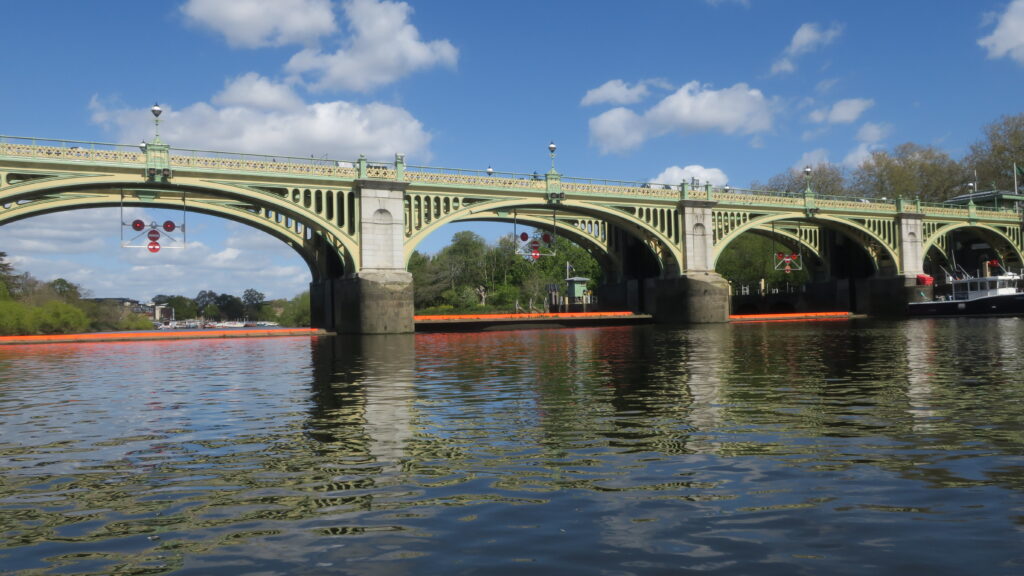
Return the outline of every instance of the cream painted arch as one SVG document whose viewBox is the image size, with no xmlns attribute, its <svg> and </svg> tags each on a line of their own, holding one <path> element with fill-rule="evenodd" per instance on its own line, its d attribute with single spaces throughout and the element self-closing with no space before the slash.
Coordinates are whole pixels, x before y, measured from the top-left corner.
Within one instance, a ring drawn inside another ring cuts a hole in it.
<svg viewBox="0 0 1024 576">
<path fill-rule="evenodd" d="M 607 239 L 603 240 L 589 231 L 571 223 L 565 219 L 560 219 L 555 224 L 556 234 L 568 238 L 588 252 L 604 267 L 616 273 L 621 269 L 621 263 L 619 258 L 609 250 Z M 472 216 L 463 216 L 447 224 L 472 221 L 508 224 L 514 221 L 506 214 L 488 211 L 474 212 Z M 517 220 L 525 226 L 540 229 L 550 230 L 553 224 L 550 220 L 534 214 L 525 213 L 517 215 Z M 420 237 L 415 245 L 407 245 L 409 257 L 424 238 Z M 409 266 L 407 257 L 405 266 Z M 585 220 L 579 217 L 577 221 Z"/>
<path fill-rule="evenodd" d="M 558 206 L 559 212 L 590 218 L 598 218 L 606 221 L 629 233 L 630 229 L 643 231 L 643 235 L 635 233 L 631 234 L 642 240 L 652 252 L 663 271 L 666 267 L 665 257 L 673 259 L 682 267 L 683 258 L 682 249 L 663 233 L 652 229 L 643 219 L 619 209 L 615 206 L 594 204 L 581 200 L 572 199 L 561 202 Z M 444 225 L 461 221 L 484 220 L 495 220 L 489 215 L 495 215 L 501 212 L 510 212 L 514 209 L 550 210 L 552 206 L 541 199 L 519 198 L 515 199 L 477 202 L 439 216 L 426 225 L 407 236 L 404 256 L 407 263 L 414 249 L 424 238 Z"/>
<path fill-rule="evenodd" d="M 317 257 L 320 242 L 332 250 L 340 265 L 349 273 L 358 270 L 358 251 L 355 239 L 331 233 L 334 227 L 307 211 L 297 210 L 294 202 L 264 193 L 255 196 L 251 190 L 222 184 L 214 185 L 200 180 L 176 179 L 175 186 L 141 184 L 136 180 L 104 177 L 40 179 L 6 187 L 0 195 L 0 224 L 43 214 L 85 208 L 127 205 L 182 209 L 181 193 L 186 193 L 185 210 L 226 218 L 252 226 L 281 240 L 298 252 L 309 267 L 313 278 L 326 277 L 329 263 Z M 122 190 L 129 194 L 122 198 Z"/>
<path fill-rule="evenodd" d="M 993 235 L 1003 241 L 1003 245 L 998 247 L 993 246 L 993 250 L 1005 260 L 1005 251 L 1010 250 L 1018 263 L 1024 264 L 1024 254 L 1018 247 L 1014 239 L 996 227 L 980 223 L 959 222 L 946 224 L 930 231 L 926 238 L 922 239 L 922 256 L 926 258 L 929 251 L 933 248 L 937 249 L 944 257 L 949 258 L 948 248 L 945 244 L 945 239 L 949 233 L 958 230 L 978 230 L 983 231 L 982 235 Z"/>
<path fill-rule="evenodd" d="M 845 233 L 860 244 L 870 258 L 873 268 L 877 271 L 880 267 L 880 258 L 873 248 L 864 242 L 864 236 L 872 241 L 875 247 L 879 248 L 898 267 L 898 250 L 888 242 L 873 231 L 850 220 L 846 219 L 819 214 L 811 218 L 802 212 L 775 213 L 753 218 L 743 224 L 732 229 L 722 238 L 715 242 L 713 264 L 717 262 L 726 246 L 745 232 L 749 232 L 755 229 L 759 229 L 774 222 L 783 221 L 800 221 L 819 224 Z M 849 234 L 850 230 L 857 234 Z"/>
</svg>

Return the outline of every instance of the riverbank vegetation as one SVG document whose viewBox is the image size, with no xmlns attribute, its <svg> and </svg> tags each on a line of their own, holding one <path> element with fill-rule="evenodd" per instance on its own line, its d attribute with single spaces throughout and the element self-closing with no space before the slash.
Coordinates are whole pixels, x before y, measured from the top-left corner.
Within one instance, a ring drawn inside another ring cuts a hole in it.
<svg viewBox="0 0 1024 576">
<path fill-rule="evenodd" d="M 150 329 L 154 327 L 152 314 L 144 312 L 145 307 L 134 305 L 129 301 L 121 299 L 92 299 L 83 288 L 62 278 L 46 282 L 40 281 L 27 272 L 18 273 L 8 261 L 6 253 L 0 251 L 0 335 L 61 334 L 69 333 Z M 173 318 L 184 319 L 204 317 L 209 320 L 248 318 L 272 321 L 291 326 L 309 326 L 309 296 L 307 292 L 288 300 L 266 301 L 262 293 L 250 288 L 241 297 L 202 290 L 195 299 L 182 296 L 157 295 L 152 303 L 173 309 Z"/>
<path fill-rule="evenodd" d="M 562 237 L 538 238 L 539 248 L 535 259 L 528 244 L 510 234 L 499 239 L 495 245 L 489 245 L 481 236 L 469 231 L 455 233 L 450 244 L 434 255 L 425 255 L 415 251 L 410 259 L 409 270 L 413 274 L 415 307 L 418 314 L 477 313 L 541 310 L 546 312 L 548 294 L 553 291 L 563 294 L 568 276 L 588 278 L 588 288 L 594 289 L 602 280 L 601 266 L 586 250 Z"/>
</svg>

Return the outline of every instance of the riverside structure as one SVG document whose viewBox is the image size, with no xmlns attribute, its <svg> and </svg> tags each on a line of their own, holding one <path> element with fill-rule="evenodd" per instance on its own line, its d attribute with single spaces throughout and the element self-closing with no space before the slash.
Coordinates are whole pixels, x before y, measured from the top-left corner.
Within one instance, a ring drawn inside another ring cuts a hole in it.
<svg viewBox="0 0 1024 576">
<path fill-rule="evenodd" d="M 544 174 L 506 173 L 409 165 L 401 154 L 388 162 L 323 160 L 171 148 L 157 134 L 154 141 L 139 146 L 0 136 L 0 224 L 53 212 L 103 206 L 145 206 L 200 212 L 250 225 L 285 242 L 303 258 L 311 272 L 311 316 L 314 327 L 341 333 L 405 333 L 414 331 L 413 282 L 406 265 L 419 242 L 445 224 L 467 221 L 518 222 L 565 236 L 593 253 L 606 273 L 600 294 L 603 305 L 650 315 L 659 323 L 727 323 L 730 311 L 730 286 L 715 270 L 715 263 L 733 240 L 748 232 L 768 236 L 804 256 L 816 296 L 858 313 L 900 314 L 909 302 L 931 298 L 931 286 L 915 285 L 929 260 L 936 266 L 962 260 L 954 252 L 966 240 L 983 245 L 1010 270 L 1024 265 L 1020 212 L 1006 207 L 954 206 L 899 199 L 862 199 L 816 195 L 808 170 L 806 190 L 797 194 L 718 187 L 694 182 L 656 184 L 567 177 L 555 171 L 553 143 L 551 170 Z"/>
</svg>

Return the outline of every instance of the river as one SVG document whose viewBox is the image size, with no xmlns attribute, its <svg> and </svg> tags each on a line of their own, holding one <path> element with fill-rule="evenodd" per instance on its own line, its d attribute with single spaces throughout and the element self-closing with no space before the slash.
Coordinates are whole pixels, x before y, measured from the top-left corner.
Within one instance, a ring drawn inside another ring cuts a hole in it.
<svg viewBox="0 0 1024 576">
<path fill-rule="evenodd" d="M 0 346 L 0 572 L 7 574 L 490 574 L 930 574 L 1023 574 L 1024 555 L 1024 319 L 922 319 L 909 321 L 868 320 L 675 327 L 650 326 L 365 337 L 316 337 Z"/>
</svg>

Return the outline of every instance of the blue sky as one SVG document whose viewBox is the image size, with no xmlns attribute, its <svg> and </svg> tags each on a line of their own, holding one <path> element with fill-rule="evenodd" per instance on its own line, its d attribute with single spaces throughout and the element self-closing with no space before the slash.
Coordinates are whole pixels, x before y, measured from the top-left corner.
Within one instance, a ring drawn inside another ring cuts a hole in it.
<svg viewBox="0 0 1024 576">
<path fill-rule="evenodd" d="M 936 146 L 958 160 L 999 116 L 1020 114 L 1024 80 L 1024 1 L 905 0 L 901 1 L 739 0 L 638 1 L 392 2 L 373 0 L 195 0 L 168 2 L 39 0 L 5 3 L 1 14 L 11 24 L 0 37 L 6 80 L 0 94 L 0 134 L 133 144 L 152 137 L 151 105 L 161 103 L 161 138 L 176 147 L 350 160 L 361 154 L 389 162 L 398 151 L 415 165 L 525 172 L 549 168 L 548 142 L 557 142 L 557 169 L 568 176 L 677 182 L 692 177 L 740 187 L 807 164 L 830 162 L 852 170 L 868 153 L 908 142 Z M 158 252 L 120 248 L 120 216 L 116 210 L 89 210 L 35 218 L 0 227 L 0 248 L 17 268 L 45 281 L 64 276 L 96 295 L 147 299 L 158 293 L 193 295 L 204 289 L 237 294 L 252 286 L 272 298 L 291 297 L 308 287 L 309 272 L 295 253 L 267 235 L 225 220 L 189 214 L 188 249 Z M 457 230 L 470 228 L 489 238 L 511 232 L 511 225 L 476 224 L 442 229 L 419 247 L 428 253 L 441 249 Z M 181 216 L 151 211 L 140 216 L 161 221 Z"/>
</svg>

